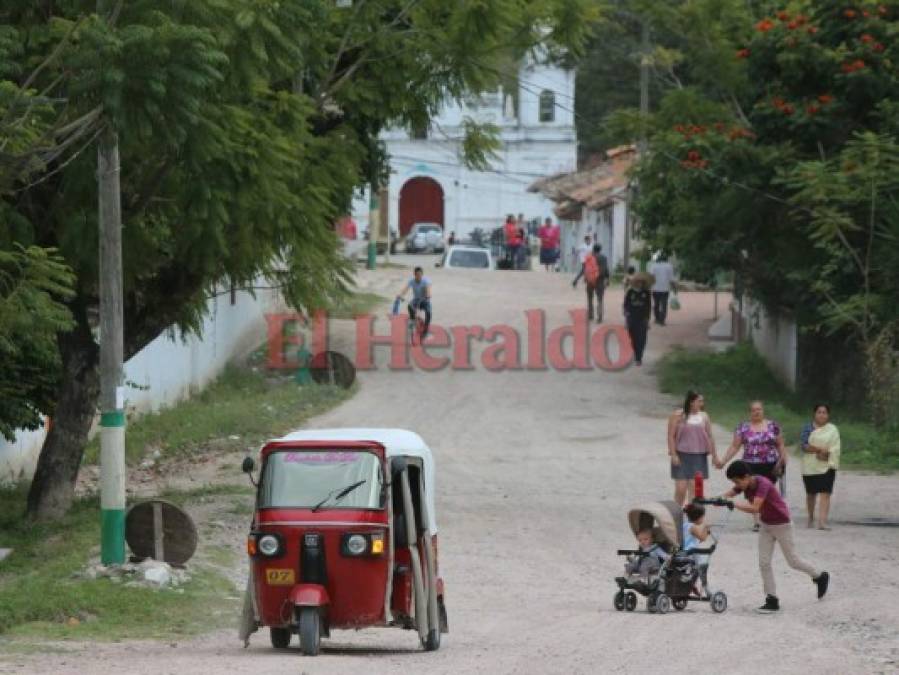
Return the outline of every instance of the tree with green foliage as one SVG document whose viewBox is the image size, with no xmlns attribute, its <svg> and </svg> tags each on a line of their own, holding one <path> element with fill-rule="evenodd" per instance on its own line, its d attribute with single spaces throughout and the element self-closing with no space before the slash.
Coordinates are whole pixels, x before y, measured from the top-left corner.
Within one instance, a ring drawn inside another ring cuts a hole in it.
<svg viewBox="0 0 899 675">
<path fill-rule="evenodd" d="M 776 3 L 708 2 L 668 2 L 653 23 L 682 36 L 681 44 L 670 47 L 671 83 L 648 120 L 632 112 L 618 116 L 618 128 L 649 136 L 649 150 L 636 171 L 639 187 L 638 210 L 644 235 L 654 246 L 675 249 L 688 275 L 705 280 L 718 270 L 735 270 L 743 288 L 772 311 L 794 314 L 805 334 L 838 335 L 841 342 L 856 346 L 870 363 L 871 346 L 888 344 L 887 352 L 895 354 L 895 342 L 883 337 L 894 334 L 899 311 L 896 304 L 899 222 L 891 176 L 899 122 L 899 79 L 897 43 L 899 3 L 819 1 L 791 2 L 788 7 Z M 867 382 L 876 381 L 878 368 L 869 365 Z"/>
<path fill-rule="evenodd" d="M 11 441 L 17 428 L 36 429 L 42 424 L 42 417 L 52 409 L 58 378 L 60 360 L 56 334 L 68 331 L 72 326 L 71 316 L 64 303 L 72 294 L 72 273 L 56 254 L 37 247 L 22 248 L 17 246 L 10 250 L 0 250 L 0 386 L 0 435 Z"/>
<path fill-rule="evenodd" d="M 339 254 L 331 223 L 347 210 L 355 188 L 385 172 L 385 159 L 377 138 L 389 124 L 415 125 L 427 120 L 446 99 L 492 88 L 499 81 L 498 63 L 512 49 L 523 51 L 542 43 L 552 50 L 578 50 L 595 10 L 589 0 L 542 0 L 526 3 L 492 0 L 474 3 L 448 3 L 441 0 L 357 0 L 347 9 L 330 0 L 178 0 L 161 4 L 152 0 L 118 3 L 112 16 L 99 18 L 85 0 L 33 4 L 30 0 L 7 0 L 0 9 L 5 45 L 0 78 L 64 104 L 64 124 L 90 120 L 92 131 L 113 127 L 119 134 L 124 235 L 125 356 L 130 357 L 171 326 L 197 331 L 211 296 L 224 287 L 252 287 L 261 276 L 280 288 L 292 305 L 306 309 L 327 304 L 351 284 L 351 269 Z M 58 248 L 76 275 L 75 294 L 68 304 L 76 325 L 59 339 L 62 378 L 57 392 L 53 427 L 43 447 L 29 497 L 29 513 L 50 518 L 67 510 L 98 396 L 97 353 L 91 317 L 97 306 L 97 229 L 94 155 L 73 146 L 65 157 L 50 159 L 40 181 L 1 196 L 0 222 L 13 224 L 12 241 Z M 466 148 L 469 161 L 478 162 L 491 146 L 474 128 Z M 65 36 L 65 47 L 26 87 L 21 74 L 40 63 Z"/>
</svg>

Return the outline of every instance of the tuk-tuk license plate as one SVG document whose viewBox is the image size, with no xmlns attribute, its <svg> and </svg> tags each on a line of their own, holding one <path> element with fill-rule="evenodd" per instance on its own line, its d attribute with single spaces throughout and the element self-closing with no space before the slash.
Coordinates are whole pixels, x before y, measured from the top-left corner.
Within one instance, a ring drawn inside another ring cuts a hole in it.
<svg viewBox="0 0 899 675">
<path fill-rule="evenodd" d="M 295 582 L 295 572 L 291 569 L 266 569 L 266 582 L 270 585 L 293 585 Z"/>
</svg>

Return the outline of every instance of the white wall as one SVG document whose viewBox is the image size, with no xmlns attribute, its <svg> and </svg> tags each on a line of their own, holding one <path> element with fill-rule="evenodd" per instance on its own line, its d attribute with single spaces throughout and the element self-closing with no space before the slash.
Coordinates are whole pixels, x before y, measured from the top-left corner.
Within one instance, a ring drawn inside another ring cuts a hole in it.
<svg viewBox="0 0 899 675">
<path fill-rule="evenodd" d="M 220 374 L 229 360 L 245 355 L 264 342 L 266 335 L 265 314 L 283 310 L 283 303 L 278 292 L 273 290 L 259 290 L 255 299 L 247 292 L 238 292 L 233 306 L 228 292 L 209 301 L 209 315 L 204 322 L 202 338 L 190 337 L 185 340 L 169 334 L 161 335 L 125 364 L 125 380 L 140 387 L 126 386 L 126 407 L 129 414 L 155 411 L 183 400 L 202 388 Z M 12 443 L 0 439 L 0 483 L 33 476 L 40 449 L 46 433 L 45 429 L 32 432 L 22 431 Z M 256 285 L 265 286 L 267 282 L 261 281 Z"/>
<path fill-rule="evenodd" d="M 798 333 L 796 322 L 790 317 L 777 317 L 768 314 L 760 303 L 744 298 L 743 311 L 744 324 L 748 332 L 747 336 L 777 376 L 792 390 L 796 389 L 797 375 Z"/>
</svg>

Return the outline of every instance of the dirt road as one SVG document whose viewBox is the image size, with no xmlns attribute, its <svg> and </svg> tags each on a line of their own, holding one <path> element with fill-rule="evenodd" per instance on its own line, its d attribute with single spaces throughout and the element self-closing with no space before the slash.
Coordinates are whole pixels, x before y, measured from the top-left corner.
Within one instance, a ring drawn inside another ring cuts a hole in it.
<svg viewBox="0 0 899 675">
<path fill-rule="evenodd" d="M 697 294 L 683 298 L 684 310 L 672 314 L 669 327 L 651 329 L 646 366 L 615 373 L 598 370 L 489 373 L 485 370 L 396 373 L 381 369 L 361 374 L 362 390 L 352 401 L 314 421 L 317 426 L 399 426 L 417 430 L 435 451 L 438 468 L 438 521 L 451 631 L 438 653 L 420 653 L 415 633 L 393 630 L 336 633 L 316 659 L 272 650 L 266 633 L 258 633 L 245 651 L 230 630 L 176 645 L 136 642 L 66 646 L 62 653 L 13 657 L 0 670 L 19 673 L 351 673 L 683 673 L 700 670 L 735 673 L 870 673 L 899 671 L 899 576 L 896 571 L 899 529 L 840 524 L 873 516 L 895 516 L 899 507 L 899 478 L 842 473 L 837 481 L 831 533 L 796 528 L 801 555 L 832 572 L 831 594 L 816 602 L 813 585 L 776 555 L 775 569 L 783 610 L 779 616 L 759 616 L 752 611 L 763 600 L 749 518 L 735 513 L 711 564 L 712 585 L 727 592 L 731 607 L 721 616 L 700 605 L 667 616 L 647 615 L 642 602 L 637 613 L 618 613 L 612 608 L 613 579 L 621 570 L 615 549 L 632 544 L 625 513 L 633 503 L 669 497 L 671 489 L 664 447 L 665 418 L 675 402 L 657 393 L 651 365 L 670 344 L 700 341 L 712 312 L 712 296 Z M 566 311 L 583 303 L 583 290 L 573 291 L 567 277 L 542 273 L 484 273 L 438 270 L 431 272 L 437 323 L 488 326 L 500 322 L 524 328 L 524 310 L 545 309 L 549 329 L 567 320 Z M 391 298 L 406 272 L 391 269 L 361 274 L 363 287 Z M 805 522 L 801 483 L 795 469 L 791 472 L 788 494 L 797 522 Z M 609 292 L 607 320 L 620 323 L 620 291 Z M 708 491 L 723 491 L 725 479 L 716 471 Z M 334 329 L 336 343 L 345 345 L 349 326 Z M 727 444 L 728 432 L 717 429 L 719 446 Z M 380 349 L 378 363 L 386 361 L 386 349 Z"/>
</svg>

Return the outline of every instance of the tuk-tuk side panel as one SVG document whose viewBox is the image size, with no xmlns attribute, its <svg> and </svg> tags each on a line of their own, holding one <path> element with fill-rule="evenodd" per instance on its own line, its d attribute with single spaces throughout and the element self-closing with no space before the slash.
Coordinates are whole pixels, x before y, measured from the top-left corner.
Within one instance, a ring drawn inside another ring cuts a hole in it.
<svg viewBox="0 0 899 675">
<path fill-rule="evenodd" d="M 413 582 L 411 568 L 411 556 L 408 548 L 397 548 L 395 555 L 395 560 L 393 580 L 393 587 L 391 601 L 391 610 L 394 615 L 400 617 L 410 617 L 412 612 Z"/>
</svg>

